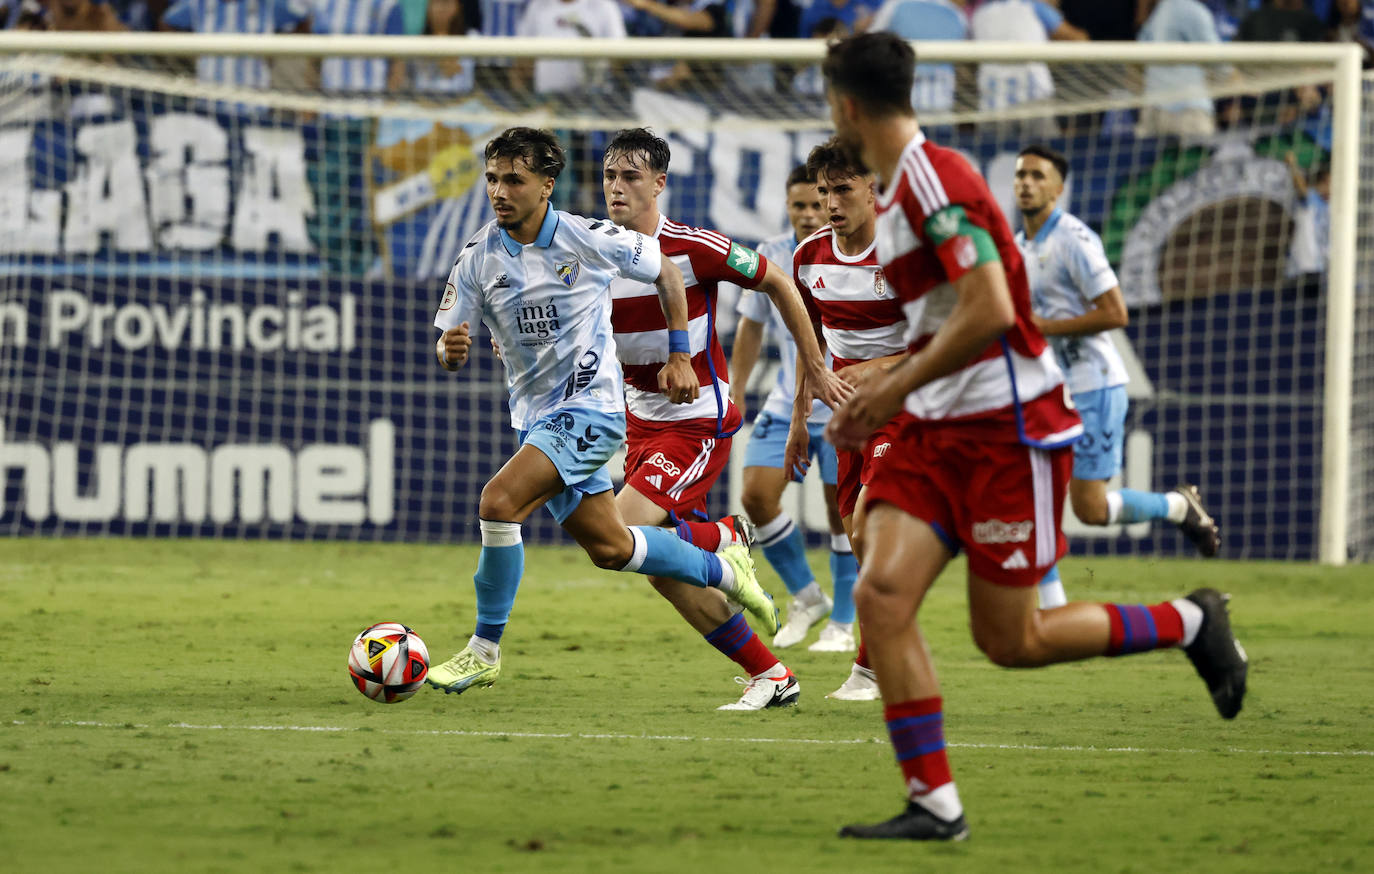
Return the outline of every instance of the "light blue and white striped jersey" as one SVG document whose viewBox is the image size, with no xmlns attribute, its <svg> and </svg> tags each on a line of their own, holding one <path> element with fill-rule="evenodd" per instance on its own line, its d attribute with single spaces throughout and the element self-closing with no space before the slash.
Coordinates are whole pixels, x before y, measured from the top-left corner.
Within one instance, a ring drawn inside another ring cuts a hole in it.
<svg viewBox="0 0 1374 874">
<path fill-rule="evenodd" d="M 968 22 L 964 10 L 948 0 L 888 0 L 878 10 L 869 26 L 870 31 L 886 30 L 907 39 L 934 40 L 964 40 L 968 38 Z M 955 70 L 953 64 L 917 64 L 913 84 L 912 100 L 914 108 L 919 112 L 947 110 L 953 107 L 955 99 Z"/>
<path fill-rule="evenodd" d="M 520 431 L 529 430 L 540 418 L 564 404 L 610 413 L 625 411 L 623 380 L 612 331 L 610 281 L 619 276 L 646 283 L 657 280 L 662 262 L 657 240 L 602 220 L 592 220 L 549 208 L 534 243 L 522 246 L 493 220 L 465 246 L 450 274 L 434 325 L 445 331 L 465 321 L 474 328 L 480 318 L 500 345 L 507 375 L 512 427 Z"/>
<path fill-rule="evenodd" d="M 482 24 L 481 31 L 484 36 L 515 36 L 527 0 L 481 0 Z"/>
<path fill-rule="evenodd" d="M 760 292 L 744 291 L 736 308 L 741 316 L 765 325 L 765 336 L 772 339 L 778 345 L 781 362 L 775 384 L 765 400 L 762 410 L 784 420 L 790 420 L 795 396 L 797 350 L 795 341 L 769 296 Z M 793 273 L 793 254 L 799 242 L 791 230 L 762 241 L 756 251 L 785 272 L 790 277 Z M 832 410 L 821 401 L 815 401 L 808 422 L 822 425 L 830 420 Z"/>
<path fill-rule="evenodd" d="M 1023 255 L 1032 296 L 1033 310 L 1044 319 L 1072 318 L 1086 313 L 1098 297 L 1120 284 L 1110 264 L 1099 236 L 1079 219 L 1056 208 L 1034 237 L 1028 240 L 1023 229 L 1016 233 L 1016 242 Z M 1066 375 L 1071 392 L 1076 393 L 1124 385 L 1128 378 L 1123 362 L 1109 335 L 1105 332 L 1078 337 L 1057 336 L 1048 338 Z"/>
<path fill-rule="evenodd" d="M 398 0 L 314 0 L 311 14 L 312 32 L 320 34 L 376 35 L 404 35 L 403 10 Z M 329 57 L 321 61 L 321 85 L 323 90 L 333 92 L 378 92 L 387 88 L 388 62 L 385 58 L 357 58 Z"/>
<path fill-rule="evenodd" d="M 268 34 L 295 29 L 310 13 L 306 0 L 235 0 L 231 3 L 220 0 L 175 0 L 163 15 L 162 23 L 179 30 L 202 33 L 225 33 Z M 256 57 L 203 56 L 197 59 L 197 76 L 203 81 L 260 88 L 270 87 L 270 67 L 264 59 Z"/>
</svg>

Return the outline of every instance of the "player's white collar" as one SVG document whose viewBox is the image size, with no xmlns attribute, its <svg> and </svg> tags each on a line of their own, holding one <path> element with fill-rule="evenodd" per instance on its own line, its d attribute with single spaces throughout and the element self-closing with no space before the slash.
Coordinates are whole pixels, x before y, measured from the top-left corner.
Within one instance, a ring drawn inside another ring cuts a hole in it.
<svg viewBox="0 0 1374 874">
<path fill-rule="evenodd" d="M 559 221 L 556 210 L 549 203 L 538 233 L 532 245 L 547 249 L 552 243 Z M 498 226 L 498 232 L 504 248 L 511 257 L 518 257 L 522 250 L 524 245 L 509 235 L 505 229 Z"/>
</svg>

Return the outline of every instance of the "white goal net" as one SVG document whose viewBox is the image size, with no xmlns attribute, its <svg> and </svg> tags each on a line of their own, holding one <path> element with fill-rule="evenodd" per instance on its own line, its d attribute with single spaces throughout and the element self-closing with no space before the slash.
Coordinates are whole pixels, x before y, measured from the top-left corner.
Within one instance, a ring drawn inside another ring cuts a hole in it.
<svg viewBox="0 0 1374 874">
<path fill-rule="evenodd" d="M 572 158 L 554 193 L 556 207 L 601 215 L 600 152 L 617 129 L 646 125 L 668 138 L 673 153 L 664 213 L 751 244 L 785 229 L 784 178 L 829 131 L 818 74 L 819 41 L 624 40 L 555 42 L 426 38 L 210 37 L 0 34 L 0 530 L 9 534 L 103 534 L 456 541 L 476 537 L 475 508 L 482 485 L 511 452 L 499 363 L 485 354 L 457 379 L 433 366 L 431 317 L 455 253 L 490 216 L 480 178 L 482 145 L 507 125 L 553 128 Z M 1372 164 L 1374 92 L 1338 47 L 1295 48 L 1275 57 L 1229 45 L 1190 55 L 1186 47 L 941 44 L 922 45 L 917 99 L 928 135 L 963 152 L 986 177 L 1015 227 L 1011 180 L 1017 151 L 1035 141 L 1065 152 L 1072 166 L 1063 206 L 1100 232 L 1130 307 L 1131 324 L 1115 336 L 1130 373 L 1124 485 L 1153 491 L 1196 482 L 1222 525 L 1226 556 L 1337 560 L 1374 555 L 1374 307 L 1369 303 L 1374 183 L 1354 168 Z M 1160 526 L 1097 529 L 1071 524 L 1073 549 L 1094 554 L 1181 554 L 1187 544 Z M 818 488 L 808 483 L 790 501 L 812 530 L 826 530 Z M 726 512 L 739 476 L 721 483 L 713 509 Z M 755 410 L 770 373 L 761 368 L 749 388 Z M 528 534 L 534 542 L 559 536 L 546 518 Z M 733 301 L 721 301 L 719 325 L 728 342 Z M 374 85 L 341 70 L 371 63 Z M 1348 219 L 1358 206 L 1358 240 Z"/>
</svg>

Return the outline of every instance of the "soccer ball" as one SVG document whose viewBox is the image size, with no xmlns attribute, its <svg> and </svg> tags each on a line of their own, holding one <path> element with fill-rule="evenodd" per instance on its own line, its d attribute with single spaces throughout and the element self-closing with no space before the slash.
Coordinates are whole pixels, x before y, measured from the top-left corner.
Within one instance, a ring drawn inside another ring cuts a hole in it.
<svg viewBox="0 0 1374 874">
<path fill-rule="evenodd" d="M 429 668 L 429 656 L 424 642 L 411 628 L 397 622 L 381 622 L 366 628 L 353 641 L 349 655 L 349 672 L 355 687 L 365 696 L 380 703 L 396 703 L 408 699 L 422 687 Z"/>
</svg>

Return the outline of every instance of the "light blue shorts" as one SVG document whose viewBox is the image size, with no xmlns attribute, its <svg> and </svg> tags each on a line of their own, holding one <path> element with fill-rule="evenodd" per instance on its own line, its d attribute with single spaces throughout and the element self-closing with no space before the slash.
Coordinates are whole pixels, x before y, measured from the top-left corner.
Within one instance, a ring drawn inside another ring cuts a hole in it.
<svg viewBox="0 0 1374 874">
<path fill-rule="evenodd" d="M 1085 480 L 1107 480 L 1120 471 L 1123 459 L 1124 423 L 1129 403 L 1125 385 L 1073 394 L 1073 401 L 1085 427 L 1082 437 L 1074 443 L 1074 457 L 1073 478 Z"/>
<path fill-rule="evenodd" d="M 625 414 L 569 407 L 556 410 L 538 420 L 530 430 L 520 432 L 521 444 L 536 447 L 553 462 L 565 486 L 564 491 L 547 502 L 545 506 L 560 525 L 574 512 L 584 495 L 593 495 L 613 489 L 613 482 L 604 467 L 624 441 L 626 427 Z"/>
<path fill-rule="evenodd" d="M 765 411 L 757 414 L 746 448 L 743 467 L 768 467 L 781 469 L 784 464 L 785 451 L 790 421 Z M 818 466 L 822 483 L 828 485 L 835 485 L 837 481 L 837 461 L 835 449 L 823 438 L 824 424 L 809 423 L 808 430 L 810 436 L 809 454 Z"/>
</svg>

